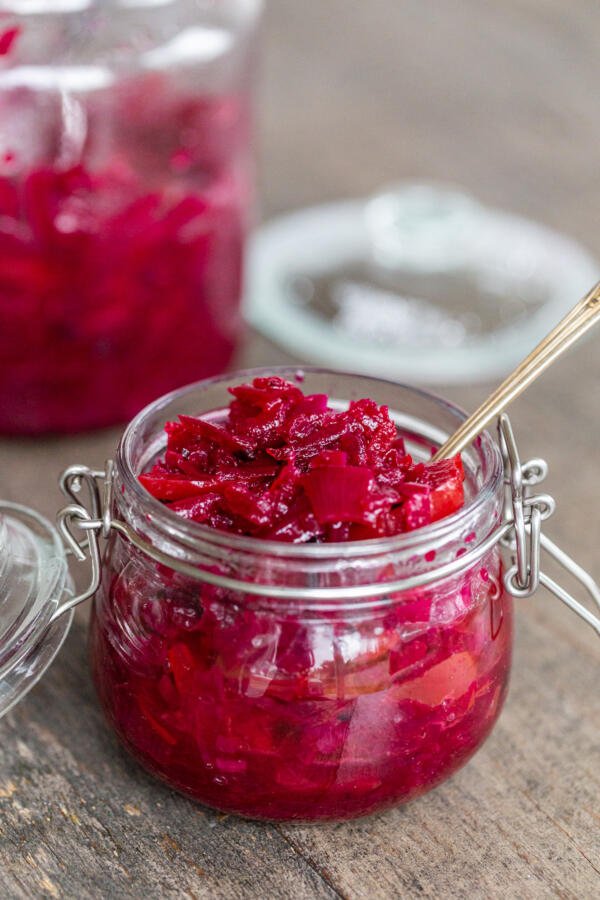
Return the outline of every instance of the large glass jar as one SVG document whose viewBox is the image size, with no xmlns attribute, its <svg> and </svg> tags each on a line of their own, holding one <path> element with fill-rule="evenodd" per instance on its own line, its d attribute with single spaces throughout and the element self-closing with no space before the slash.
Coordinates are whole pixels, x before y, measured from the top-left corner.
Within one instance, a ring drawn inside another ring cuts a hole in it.
<svg viewBox="0 0 600 900">
<path fill-rule="evenodd" d="M 262 0 L 68 0 L 7 0 L 0 26 L 0 431 L 28 433 L 77 430 L 127 420 L 154 397 L 177 386 L 224 370 L 241 335 L 239 307 L 243 247 L 251 198 L 249 107 L 255 26 Z"/>
<path fill-rule="evenodd" d="M 467 497 L 464 509 L 428 527 L 397 537 L 340 544 L 291 545 L 233 536 L 179 518 L 146 493 L 135 477 L 162 451 L 164 423 L 182 413 L 198 415 L 227 407 L 227 388 L 252 375 L 239 373 L 179 390 L 147 408 L 127 428 L 117 456 L 112 519 L 125 527 L 112 529 L 91 621 L 91 658 L 97 689 L 109 720 L 128 749 L 154 774 L 207 805 L 246 816 L 271 819 L 342 819 L 367 813 L 413 798 L 448 777 L 476 751 L 494 726 L 506 693 L 511 656 L 512 605 L 503 587 L 501 551 L 488 540 L 503 517 L 503 465 L 498 447 L 486 433 L 464 453 Z M 299 376 L 307 393 L 327 393 L 336 407 L 363 396 L 388 405 L 414 456 L 427 458 L 431 447 L 455 429 L 463 414 L 452 406 L 420 391 L 373 379 L 311 370 Z"/>
</svg>

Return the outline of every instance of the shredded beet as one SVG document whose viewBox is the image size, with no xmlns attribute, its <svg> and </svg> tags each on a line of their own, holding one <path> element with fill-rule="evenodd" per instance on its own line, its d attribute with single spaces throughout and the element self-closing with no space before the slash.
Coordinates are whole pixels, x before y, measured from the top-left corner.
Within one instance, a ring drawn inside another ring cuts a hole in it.
<svg viewBox="0 0 600 900">
<path fill-rule="evenodd" d="M 329 406 L 326 395 L 306 395 L 296 386 L 273 375 L 231 389 L 233 398 L 228 411 L 210 419 L 185 416 L 167 426 L 168 441 L 165 457 L 139 478 L 141 483 L 156 498 L 184 517 L 238 534 L 287 541 L 344 541 L 387 536 L 413 530 L 431 523 L 462 508 L 464 474 L 460 456 L 436 463 L 414 463 L 386 409 L 367 399 L 351 402 L 347 410 L 337 411 Z"/>
<path fill-rule="evenodd" d="M 248 141 L 246 101 L 235 97 L 180 97 L 163 78 L 152 74 L 77 102 L 86 125 L 85 142 L 75 148 L 65 130 L 59 98 L 19 88 L 0 96 L 0 313 L 0 432 L 74 431 L 126 420 L 160 393 L 224 370 L 242 333 L 239 309 L 242 252 L 249 199 L 246 168 Z"/>
<path fill-rule="evenodd" d="M 21 33 L 21 28 L 18 26 L 14 26 L 6 29 L 0 33 L 0 56 L 5 56 L 9 54 L 13 48 L 17 39 Z"/>
</svg>

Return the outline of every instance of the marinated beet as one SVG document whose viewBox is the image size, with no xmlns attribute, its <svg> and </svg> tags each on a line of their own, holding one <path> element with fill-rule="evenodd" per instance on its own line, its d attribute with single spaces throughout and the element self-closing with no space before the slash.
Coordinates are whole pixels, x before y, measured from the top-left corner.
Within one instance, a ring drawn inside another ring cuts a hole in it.
<svg viewBox="0 0 600 900">
<path fill-rule="evenodd" d="M 135 756 L 169 784 L 210 806 L 252 817 L 272 819 L 345 819 L 414 798 L 449 776 L 473 754 L 493 727 L 505 696 L 510 663 L 512 620 L 510 598 L 503 592 L 500 553 L 495 549 L 455 574 L 419 588 L 354 599 L 344 592 L 358 584 L 385 583 L 432 565 L 439 544 L 418 543 L 397 562 L 392 543 L 405 532 L 418 539 L 418 529 L 462 508 L 464 474 L 460 456 L 434 465 L 413 460 L 386 408 L 364 399 L 337 409 L 324 394 L 304 395 L 298 387 L 274 376 L 233 388 L 230 408 L 168 423 L 166 451 L 139 479 L 147 491 L 177 515 L 211 527 L 199 530 L 198 565 L 248 584 L 336 587 L 336 600 L 307 603 L 300 598 L 282 599 L 208 584 L 157 564 L 117 534 L 111 540 L 91 627 L 92 662 L 100 697 L 115 730 Z M 375 562 L 355 551 L 361 538 L 388 538 Z M 472 523 L 451 539 L 452 558 L 460 557 L 472 543 Z M 222 545 L 223 532 L 257 539 L 236 556 L 235 546 Z M 289 549 L 310 553 L 311 547 L 329 557 L 286 558 Z M 140 521 L 153 521 L 157 513 L 142 505 Z M 499 492 L 486 513 L 493 518 L 501 505 Z M 117 492 L 125 516 L 132 496 Z M 209 538 L 222 532 L 218 552 Z M 273 551 L 264 538 L 281 542 Z"/>
<path fill-rule="evenodd" d="M 276 376 L 260 378 L 230 390 L 234 398 L 228 411 L 212 419 L 180 416 L 178 422 L 168 423 L 166 455 L 139 480 L 154 497 L 185 518 L 242 535 L 297 542 L 318 541 L 344 541 L 389 536 L 423 527 L 458 510 L 464 503 L 464 474 L 460 456 L 434 463 L 413 462 L 387 410 L 368 399 L 351 402 L 347 410 L 330 409 L 326 395 L 304 395 L 298 387 Z"/>
</svg>

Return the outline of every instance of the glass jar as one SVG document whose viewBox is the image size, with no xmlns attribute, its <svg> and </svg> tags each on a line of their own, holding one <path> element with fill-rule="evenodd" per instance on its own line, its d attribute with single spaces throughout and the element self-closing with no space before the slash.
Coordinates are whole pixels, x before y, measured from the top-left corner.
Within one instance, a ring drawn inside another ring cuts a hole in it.
<svg viewBox="0 0 600 900">
<path fill-rule="evenodd" d="M 511 655 L 512 600 L 504 589 L 501 554 L 496 544 L 456 570 L 457 559 L 484 544 L 500 523 L 503 511 L 503 465 L 497 446 L 487 434 L 463 455 L 467 474 L 467 501 L 464 510 L 431 526 L 393 538 L 338 544 L 291 545 L 233 536 L 183 520 L 154 500 L 140 485 L 136 476 L 163 450 L 163 424 L 181 413 L 205 414 L 228 406 L 227 388 L 252 376 L 244 373 L 185 388 L 147 408 L 126 430 L 116 461 L 113 517 L 163 556 L 160 562 L 135 546 L 121 531 L 112 532 L 103 561 L 102 584 L 94 602 L 91 624 L 91 658 L 96 685 L 108 719 L 129 750 L 156 775 L 205 804 L 229 812 L 265 819 L 342 819 L 364 814 L 413 798 L 448 777 L 472 755 L 493 728 L 506 694 Z M 328 393 L 332 406 L 345 406 L 348 400 L 366 396 L 388 405 L 414 456 L 426 458 L 432 445 L 454 430 L 463 415 L 451 405 L 416 390 L 363 377 L 314 371 L 301 375 L 307 393 Z M 397 590 L 394 582 L 439 573 L 426 586 Z M 445 577 L 442 569 L 450 563 L 456 569 Z"/>
<path fill-rule="evenodd" d="M 10 433 L 79 430 L 127 420 L 156 396 L 179 385 L 223 371 L 229 362 L 242 332 L 239 308 L 243 249 L 252 196 L 250 119 L 251 75 L 260 0 L 110 0 L 103 2 L 50 0 L 5 2 L 0 35 L 0 431 Z"/>
</svg>

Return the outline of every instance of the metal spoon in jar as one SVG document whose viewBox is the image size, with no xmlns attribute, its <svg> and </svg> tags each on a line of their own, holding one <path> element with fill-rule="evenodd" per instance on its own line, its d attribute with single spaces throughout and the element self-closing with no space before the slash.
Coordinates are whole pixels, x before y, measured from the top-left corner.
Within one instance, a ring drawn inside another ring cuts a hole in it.
<svg viewBox="0 0 600 900">
<path fill-rule="evenodd" d="M 461 451 L 470 443 L 515 399 L 564 352 L 595 324 L 600 321 L 600 281 L 589 293 L 576 304 L 573 308 L 484 402 L 439 449 L 431 460 L 436 461 L 453 455 Z"/>
</svg>

